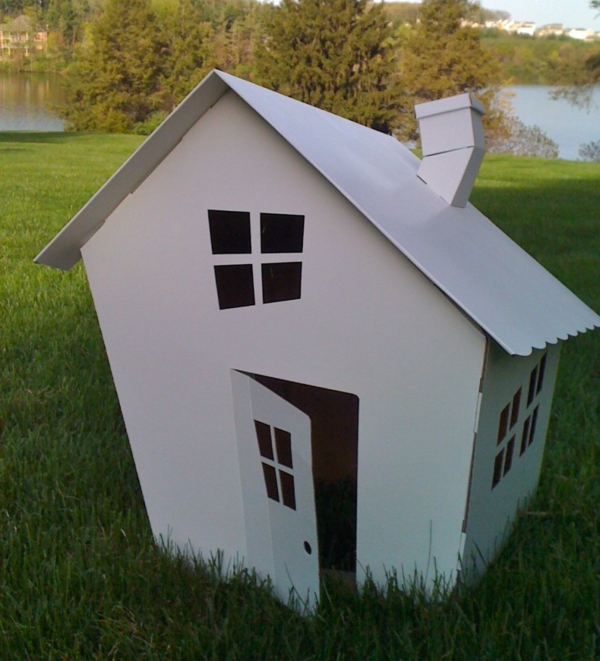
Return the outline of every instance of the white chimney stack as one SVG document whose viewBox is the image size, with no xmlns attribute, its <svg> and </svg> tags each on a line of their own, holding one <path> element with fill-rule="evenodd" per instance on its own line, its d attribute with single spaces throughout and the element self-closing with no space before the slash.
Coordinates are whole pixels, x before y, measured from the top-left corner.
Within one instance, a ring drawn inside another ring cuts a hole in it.
<svg viewBox="0 0 600 661">
<path fill-rule="evenodd" d="M 426 183 L 441 197 L 452 206 L 465 207 L 476 178 L 485 153 L 485 144 L 481 118 L 485 112 L 483 104 L 468 93 L 452 97 L 416 105 L 415 112 L 419 123 L 423 154 L 423 158 L 417 174 Z"/>
</svg>

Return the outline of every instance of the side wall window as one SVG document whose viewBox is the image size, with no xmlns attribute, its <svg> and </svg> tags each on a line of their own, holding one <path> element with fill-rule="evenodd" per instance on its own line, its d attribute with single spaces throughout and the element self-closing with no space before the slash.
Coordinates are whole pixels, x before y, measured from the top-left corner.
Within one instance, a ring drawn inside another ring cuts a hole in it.
<svg viewBox="0 0 600 661">
<path fill-rule="evenodd" d="M 497 441 L 498 451 L 495 458 L 492 474 L 491 488 L 494 489 L 512 468 L 514 464 L 513 460 L 516 442 L 519 438 L 519 458 L 523 455 L 535 439 L 536 428 L 539 408 L 538 397 L 543 387 L 547 358 L 547 354 L 543 354 L 539 364 L 534 367 L 526 384 L 518 389 L 503 409 L 500 415 L 498 427 Z M 523 392 L 527 395 L 526 401 L 523 406 Z M 524 420 L 522 427 L 519 423 L 523 416 Z"/>
</svg>

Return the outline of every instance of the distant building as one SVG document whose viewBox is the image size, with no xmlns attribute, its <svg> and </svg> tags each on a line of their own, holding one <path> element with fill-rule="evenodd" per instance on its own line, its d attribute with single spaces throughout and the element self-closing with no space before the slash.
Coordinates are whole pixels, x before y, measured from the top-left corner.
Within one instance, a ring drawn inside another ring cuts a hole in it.
<svg viewBox="0 0 600 661">
<path fill-rule="evenodd" d="M 534 36 L 536 31 L 536 24 L 532 22 L 522 22 L 516 24 L 515 33 L 521 35 Z"/>
<path fill-rule="evenodd" d="M 562 36 L 565 31 L 563 25 L 560 23 L 553 23 L 542 26 L 538 29 L 536 34 L 541 37 L 556 36 Z"/>
<path fill-rule="evenodd" d="M 488 28 L 494 28 L 506 31 L 512 34 L 525 34 L 530 36 L 534 36 L 536 29 L 536 24 L 532 22 L 522 22 L 507 19 L 499 21 L 489 21 L 484 25 Z"/>
<path fill-rule="evenodd" d="M 584 41 L 587 40 L 591 40 L 595 38 L 595 34 L 594 31 L 586 28 L 579 27 L 577 28 L 572 28 L 565 31 L 566 36 L 575 39 Z"/>
<path fill-rule="evenodd" d="M 8 23 L 0 25 L 0 59 L 4 60 L 11 59 L 19 55 L 29 57 L 33 51 L 41 51 L 45 50 L 47 46 L 48 34 L 46 30 L 41 30 L 36 27 L 31 19 L 25 15 L 21 15 Z"/>
</svg>

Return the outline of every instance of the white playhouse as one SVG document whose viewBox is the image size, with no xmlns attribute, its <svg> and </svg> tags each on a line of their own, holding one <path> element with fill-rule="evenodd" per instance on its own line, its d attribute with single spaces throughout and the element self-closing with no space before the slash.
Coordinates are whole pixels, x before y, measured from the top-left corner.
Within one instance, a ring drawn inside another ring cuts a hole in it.
<svg viewBox="0 0 600 661">
<path fill-rule="evenodd" d="M 453 584 L 460 570 L 480 571 L 496 554 L 520 505 L 537 486 L 562 340 L 600 325 L 600 318 L 467 201 L 483 152 L 480 104 L 467 94 L 418 107 L 425 156 L 422 162 L 395 139 L 215 70 L 204 80 L 38 256 L 37 262 L 67 270 L 83 257 L 154 535 L 205 557 L 220 551 L 229 565 L 243 564 L 272 579 L 277 594 L 286 601 L 292 588 L 301 599 L 315 600 L 322 572 L 344 573 L 360 582 L 369 574 L 382 585 L 390 572 L 431 585 L 438 576 Z"/>
</svg>

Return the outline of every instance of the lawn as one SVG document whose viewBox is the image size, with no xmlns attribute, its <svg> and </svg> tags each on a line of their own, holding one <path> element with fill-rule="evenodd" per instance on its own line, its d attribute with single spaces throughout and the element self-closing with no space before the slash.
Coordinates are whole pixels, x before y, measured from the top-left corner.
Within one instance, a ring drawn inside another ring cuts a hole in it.
<svg viewBox="0 0 600 661">
<path fill-rule="evenodd" d="M 540 487 L 502 553 L 477 587 L 437 602 L 402 592 L 391 582 L 385 596 L 368 584 L 359 596 L 328 588 L 314 617 L 302 618 L 272 599 L 266 586 L 243 574 L 227 582 L 217 580 L 216 560 L 203 566 L 165 552 L 153 542 L 82 265 L 65 274 L 32 264 L 33 257 L 142 140 L 134 136 L 0 133 L 0 196 L 3 214 L 0 223 L 0 393 L 0 659 L 269 660 L 273 659 L 406 660 L 594 659 L 600 657 L 600 331 L 579 337 L 565 345 Z M 594 309 L 600 312 L 600 165 L 490 155 L 484 163 L 472 201 Z"/>
</svg>

